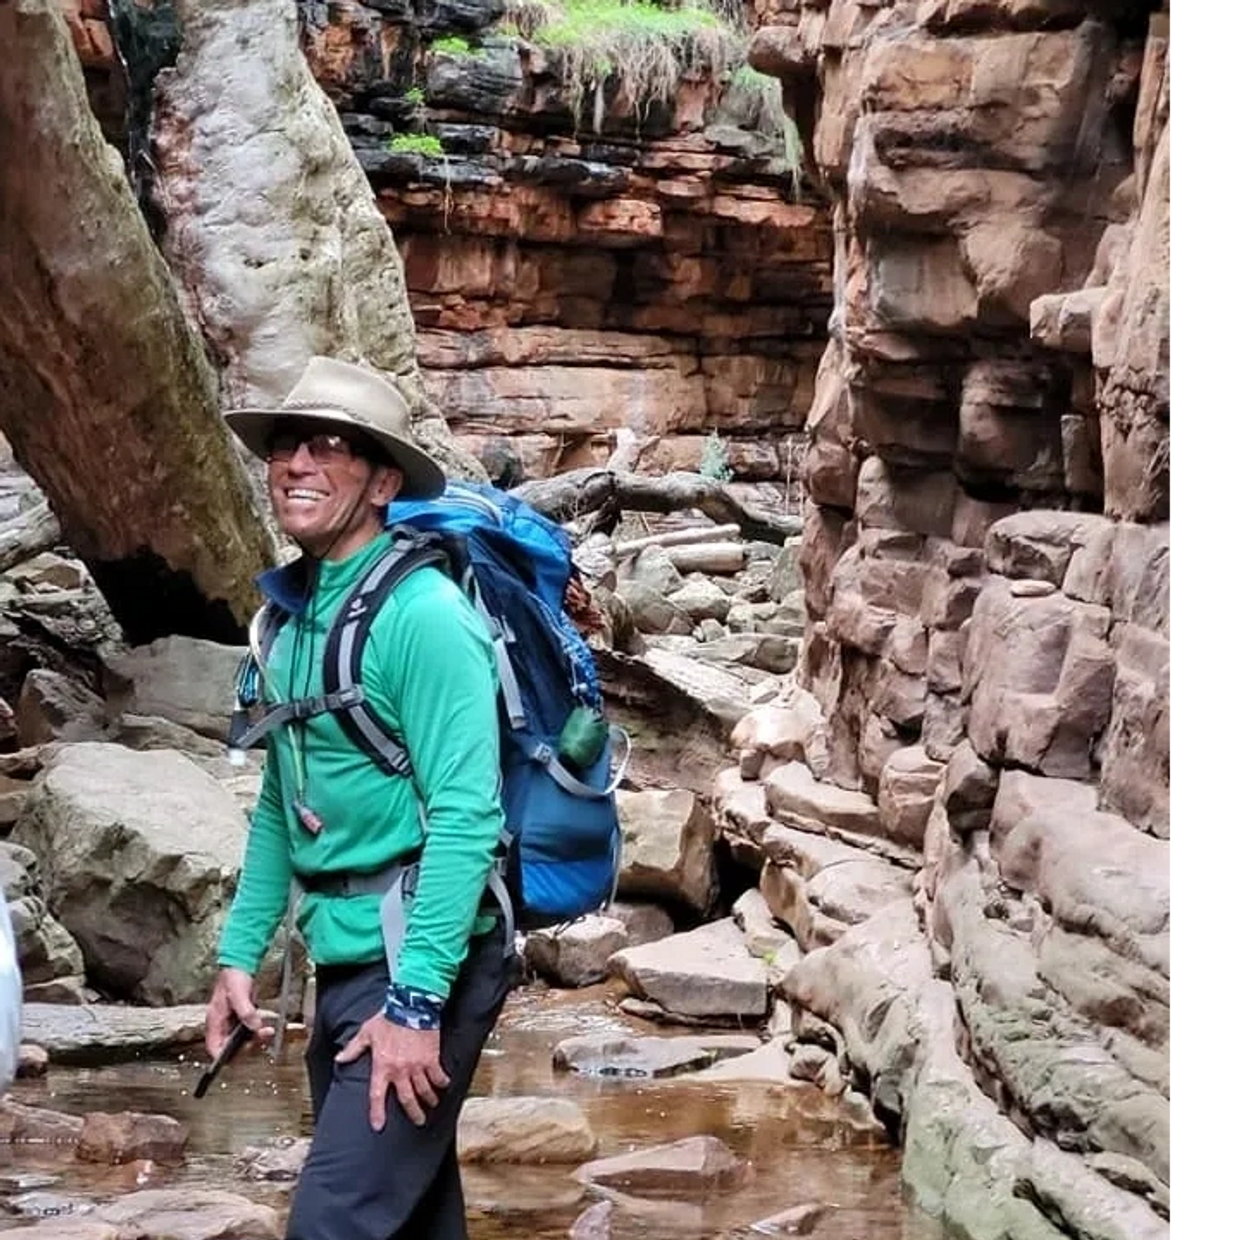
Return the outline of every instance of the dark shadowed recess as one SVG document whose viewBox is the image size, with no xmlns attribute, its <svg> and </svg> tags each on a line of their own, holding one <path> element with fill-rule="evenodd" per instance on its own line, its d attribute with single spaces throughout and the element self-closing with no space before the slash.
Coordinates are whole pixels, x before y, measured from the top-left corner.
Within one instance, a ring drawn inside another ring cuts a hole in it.
<svg viewBox="0 0 1240 1240">
<path fill-rule="evenodd" d="M 159 637 L 172 633 L 230 644 L 244 644 L 246 634 L 233 617 L 225 601 L 205 599 L 186 571 L 170 569 L 166 562 L 144 546 L 135 554 L 120 560 L 86 559 L 86 564 L 129 643 L 133 645 L 147 644 Z"/>
</svg>

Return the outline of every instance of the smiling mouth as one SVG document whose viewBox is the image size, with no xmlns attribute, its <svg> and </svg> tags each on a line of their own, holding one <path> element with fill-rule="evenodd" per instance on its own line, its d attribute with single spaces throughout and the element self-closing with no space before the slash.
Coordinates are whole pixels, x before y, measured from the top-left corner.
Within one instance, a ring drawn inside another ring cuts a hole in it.
<svg viewBox="0 0 1240 1240">
<path fill-rule="evenodd" d="M 316 503 L 329 497 L 326 492 L 303 488 L 286 488 L 284 493 L 286 500 L 301 502 L 311 502 Z"/>
</svg>

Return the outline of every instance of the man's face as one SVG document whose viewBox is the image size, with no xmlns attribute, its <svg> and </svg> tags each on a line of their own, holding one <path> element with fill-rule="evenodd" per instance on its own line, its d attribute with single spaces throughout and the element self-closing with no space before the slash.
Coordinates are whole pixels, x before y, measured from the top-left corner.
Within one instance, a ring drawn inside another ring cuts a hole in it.
<svg viewBox="0 0 1240 1240">
<path fill-rule="evenodd" d="M 268 446 L 268 489 L 275 516 L 280 528 L 312 556 L 343 559 L 372 539 L 382 529 L 382 509 L 398 492 L 402 475 L 393 467 L 375 464 L 365 453 L 375 454 L 364 436 L 320 422 L 288 420 L 273 435 Z"/>
</svg>

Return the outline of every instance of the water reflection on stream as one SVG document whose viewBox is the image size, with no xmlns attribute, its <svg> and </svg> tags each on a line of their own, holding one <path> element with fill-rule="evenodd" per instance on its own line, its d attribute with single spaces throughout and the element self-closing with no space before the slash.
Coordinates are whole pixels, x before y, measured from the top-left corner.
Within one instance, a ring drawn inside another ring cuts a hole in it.
<svg viewBox="0 0 1240 1240">
<path fill-rule="evenodd" d="M 475 1095 L 551 1094 L 572 1098 L 583 1107 L 599 1139 L 599 1158 L 700 1133 L 714 1133 L 751 1166 L 743 1186 L 689 1201 L 619 1197 L 611 1226 L 615 1240 L 673 1240 L 739 1233 L 766 1216 L 817 1199 L 830 1207 L 815 1233 L 836 1240 L 943 1240 L 940 1225 L 902 1202 L 897 1152 L 875 1137 L 854 1132 L 818 1090 L 745 1082 L 595 1078 L 553 1071 L 551 1049 L 564 1037 L 588 1033 L 653 1035 L 693 1031 L 652 1026 L 616 1010 L 616 994 L 605 987 L 567 993 L 531 987 L 513 993 L 474 1082 Z M 49 1171 L 58 1176 L 54 1194 L 100 1200 L 142 1187 L 205 1186 L 235 1191 L 284 1211 L 288 1186 L 243 1182 L 234 1161 L 243 1148 L 310 1132 L 299 1048 L 281 1066 L 254 1055 L 237 1060 L 202 1102 L 190 1096 L 205 1057 L 200 1047 L 179 1058 L 89 1069 L 54 1068 L 44 1082 L 20 1082 L 12 1091 L 17 1101 L 71 1112 L 136 1110 L 171 1114 L 190 1126 L 188 1162 L 178 1168 L 97 1168 L 35 1150 L 0 1150 L 0 1173 Z M 573 1166 L 533 1167 L 465 1168 L 473 1240 L 563 1238 L 576 1215 L 597 1197 L 572 1179 Z"/>
</svg>

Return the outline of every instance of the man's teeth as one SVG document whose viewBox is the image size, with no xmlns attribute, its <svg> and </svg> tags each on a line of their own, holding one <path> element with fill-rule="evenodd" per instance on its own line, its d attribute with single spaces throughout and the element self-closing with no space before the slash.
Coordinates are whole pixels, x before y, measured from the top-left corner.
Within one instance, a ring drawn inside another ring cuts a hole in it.
<svg viewBox="0 0 1240 1240">
<path fill-rule="evenodd" d="M 287 492 L 289 499 L 300 500 L 309 500 L 313 501 L 325 498 L 325 493 L 313 490 L 301 489 L 291 489 Z"/>
</svg>

